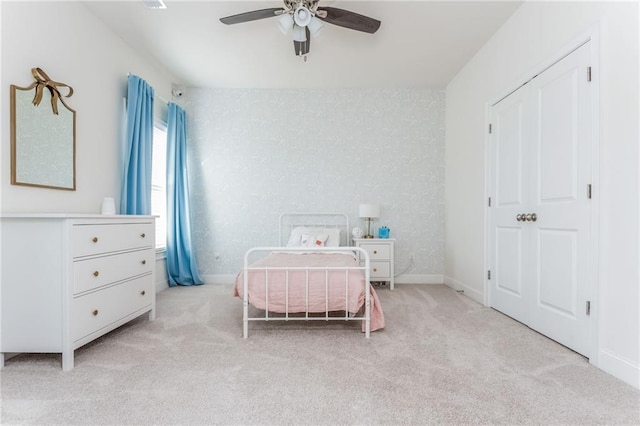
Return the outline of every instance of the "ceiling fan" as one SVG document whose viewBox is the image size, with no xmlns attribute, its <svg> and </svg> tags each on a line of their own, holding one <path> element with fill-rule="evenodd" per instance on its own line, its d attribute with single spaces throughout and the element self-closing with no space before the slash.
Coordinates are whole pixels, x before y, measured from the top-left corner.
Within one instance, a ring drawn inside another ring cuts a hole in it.
<svg viewBox="0 0 640 426">
<path fill-rule="evenodd" d="M 263 9 L 238 14 L 221 18 L 222 23 L 229 25 L 279 16 L 278 24 L 284 35 L 291 31 L 293 35 L 294 48 L 296 56 L 305 56 L 309 53 L 311 35 L 316 36 L 324 25 L 322 21 L 335 25 L 354 30 L 374 34 L 380 26 L 381 22 L 375 19 L 342 9 L 331 7 L 319 7 L 318 0 L 284 0 L 284 7 Z"/>
</svg>

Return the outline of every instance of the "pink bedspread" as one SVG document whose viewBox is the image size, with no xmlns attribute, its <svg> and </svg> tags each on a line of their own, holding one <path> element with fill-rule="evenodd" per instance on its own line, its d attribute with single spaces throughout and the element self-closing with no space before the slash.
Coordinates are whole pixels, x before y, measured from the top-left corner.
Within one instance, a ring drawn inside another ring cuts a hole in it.
<svg viewBox="0 0 640 426">
<path fill-rule="evenodd" d="M 365 277 L 362 271 L 354 270 L 349 271 L 348 278 L 349 283 L 347 292 L 345 285 L 346 276 L 344 270 L 317 271 L 309 271 L 309 301 L 308 312 L 318 313 L 344 311 L 354 313 L 358 312 L 365 302 L 364 285 Z M 269 270 L 268 275 L 268 298 L 265 297 L 265 270 L 250 270 L 249 275 L 249 303 L 259 309 L 267 309 L 271 312 L 285 313 L 286 306 L 286 272 L 281 270 Z M 290 267 L 359 266 L 355 256 L 344 253 L 312 253 L 272 253 L 252 264 L 252 267 Z M 306 312 L 305 301 L 305 271 L 289 271 L 289 288 L 288 292 L 289 304 L 288 313 Z M 371 332 L 385 327 L 384 316 L 380 302 L 374 289 L 369 286 L 371 306 Z M 234 288 L 234 296 L 243 298 L 243 271 L 237 276 Z M 329 274 L 328 297 L 326 297 L 327 290 L 325 274 Z"/>
</svg>

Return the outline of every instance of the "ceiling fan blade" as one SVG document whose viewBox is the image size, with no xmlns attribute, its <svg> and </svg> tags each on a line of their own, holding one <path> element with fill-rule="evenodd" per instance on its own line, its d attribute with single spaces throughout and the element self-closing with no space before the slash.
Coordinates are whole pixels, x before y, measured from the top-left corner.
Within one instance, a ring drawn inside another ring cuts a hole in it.
<svg viewBox="0 0 640 426">
<path fill-rule="evenodd" d="M 283 8 L 270 8 L 268 9 L 264 9 L 247 12 L 226 17 L 220 18 L 221 22 L 228 25 L 263 19 L 268 18 L 274 17 L 280 15 L 283 10 Z"/>
<path fill-rule="evenodd" d="M 347 28 L 372 34 L 376 32 L 380 27 L 381 21 L 362 15 L 342 9 L 331 7 L 322 7 L 319 11 L 327 11 L 326 17 L 322 17 L 323 13 L 316 15 L 320 19 L 331 24 Z"/>
<path fill-rule="evenodd" d="M 306 30 L 306 42 L 299 42 L 294 40 L 294 46 L 295 54 L 298 56 L 303 56 L 309 53 L 310 49 L 310 45 L 311 37 L 310 31 L 307 27 Z"/>
</svg>

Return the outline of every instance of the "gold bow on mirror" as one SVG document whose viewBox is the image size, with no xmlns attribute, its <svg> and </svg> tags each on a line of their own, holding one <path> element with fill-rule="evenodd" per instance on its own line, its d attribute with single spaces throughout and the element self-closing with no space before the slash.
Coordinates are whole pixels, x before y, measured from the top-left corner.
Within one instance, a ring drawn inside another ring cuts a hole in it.
<svg viewBox="0 0 640 426">
<path fill-rule="evenodd" d="M 63 97 L 71 97 L 73 94 L 73 88 L 69 85 L 51 80 L 47 74 L 40 68 L 32 68 L 31 72 L 36 82 L 34 83 L 35 87 L 35 95 L 33 101 L 34 106 L 38 106 L 42 100 L 44 88 L 47 88 L 51 94 L 51 103 L 54 115 L 58 115 L 57 101 L 59 100 L 69 109 L 69 107 L 64 100 L 58 89 L 63 87 L 68 89 L 68 93 Z"/>
</svg>

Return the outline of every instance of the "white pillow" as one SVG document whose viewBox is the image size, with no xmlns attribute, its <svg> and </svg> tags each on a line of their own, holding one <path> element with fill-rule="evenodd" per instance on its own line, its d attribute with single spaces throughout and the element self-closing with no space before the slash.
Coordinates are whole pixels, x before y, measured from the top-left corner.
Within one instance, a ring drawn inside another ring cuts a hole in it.
<svg viewBox="0 0 640 426">
<path fill-rule="evenodd" d="M 323 228 L 319 229 L 319 233 L 326 234 L 328 235 L 328 239 L 326 241 L 325 245 L 328 247 L 336 247 L 340 246 L 340 228 Z"/>
<path fill-rule="evenodd" d="M 309 246 L 317 246 L 316 241 L 318 238 L 325 243 L 321 246 L 332 247 L 338 247 L 340 244 L 340 229 L 336 228 L 311 228 L 307 230 L 311 237 Z"/>
<path fill-rule="evenodd" d="M 340 246 L 340 228 L 321 228 L 295 227 L 292 231 L 289 239 L 287 243 L 287 247 L 314 247 L 318 246 L 335 247 Z"/>
<path fill-rule="evenodd" d="M 306 245 L 302 244 L 302 234 L 310 235 L 309 228 L 305 227 L 295 227 L 291 232 L 291 234 L 286 246 L 289 247 L 301 247 Z"/>
<path fill-rule="evenodd" d="M 316 234 L 314 238 L 310 241 L 308 245 L 311 246 L 318 247 L 322 247 L 326 246 L 326 242 L 329 236 L 328 234 L 324 233 L 318 233 L 320 234 Z"/>
</svg>

